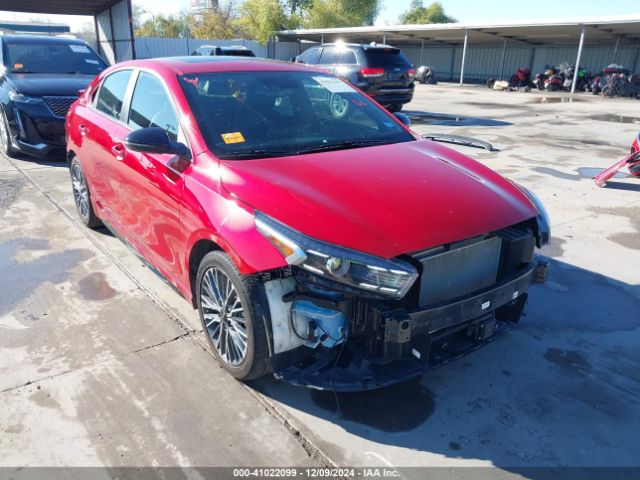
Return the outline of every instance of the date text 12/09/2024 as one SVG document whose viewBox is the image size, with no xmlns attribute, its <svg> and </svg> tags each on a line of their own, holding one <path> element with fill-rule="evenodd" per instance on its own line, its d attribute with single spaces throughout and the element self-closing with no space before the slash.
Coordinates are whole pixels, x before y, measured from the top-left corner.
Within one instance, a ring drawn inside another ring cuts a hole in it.
<svg viewBox="0 0 640 480">
<path fill-rule="evenodd" d="M 288 468 L 239 468 L 233 469 L 233 478 L 314 478 L 330 478 L 328 479 L 340 478 L 344 479 L 351 478 L 360 478 L 375 479 L 400 477 L 400 472 L 392 468 L 375 467 L 369 468 Z"/>
</svg>

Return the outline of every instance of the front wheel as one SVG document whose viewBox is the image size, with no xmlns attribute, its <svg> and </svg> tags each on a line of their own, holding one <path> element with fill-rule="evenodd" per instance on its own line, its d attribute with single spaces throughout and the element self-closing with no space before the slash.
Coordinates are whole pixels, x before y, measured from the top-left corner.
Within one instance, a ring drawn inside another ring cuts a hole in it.
<svg viewBox="0 0 640 480">
<path fill-rule="evenodd" d="M 77 157 L 74 157 L 69 166 L 74 200 L 78 213 L 83 223 L 90 228 L 101 227 L 102 223 L 95 213 L 92 205 L 89 185 Z"/>
<path fill-rule="evenodd" d="M 255 278 L 251 276 L 241 275 L 233 262 L 224 252 L 214 251 L 206 254 L 200 265 L 197 277 L 197 303 L 204 331 L 218 361 L 231 375 L 240 380 L 252 380 L 268 373 L 266 362 L 269 352 L 264 322 L 254 311 L 254 292 Z"/>
<path fill-rule="evenodd" d="M 15 157 L 16 151 L 12 144 L 8 122 L 5 114 L 2 110 L 0 113 L 0 147 L 5 155 L 9 157 Z"/>
</svg>

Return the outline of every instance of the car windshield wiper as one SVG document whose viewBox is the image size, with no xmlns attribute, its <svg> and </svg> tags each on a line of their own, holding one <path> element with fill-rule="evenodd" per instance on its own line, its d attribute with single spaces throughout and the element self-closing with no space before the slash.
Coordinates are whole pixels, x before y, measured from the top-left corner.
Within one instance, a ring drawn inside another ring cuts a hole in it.
<svg viewBox="0 0 640 480">
<path fill-rule="evenodd" d="M 338 150 L 371 146 L 386 144 L 389 142 L 382 140 L 348 140 L 343 142 L 322 144 L 305 148 L 297 151 L 296 154 L 302 154 Z"/>
<path fill-rule="evenodd" d="M 423 138 L 437 142 L 448 143 L 464 146 L 484 149 L 490 151 L 499 151 L 490 143 L 470 137 L 446 134 L 423 134 L 422 137 Z"/>
<path fill-rule="evenodd" d="M 231 152 L 219 155 L 219 159 L 234 159 L 238 160 L 245 159 L 264 158 L 285 156 L 291 153 L 284 150 L 251 149 L 253 150 L 246 150 L 235 152 Z"/>
</svg>

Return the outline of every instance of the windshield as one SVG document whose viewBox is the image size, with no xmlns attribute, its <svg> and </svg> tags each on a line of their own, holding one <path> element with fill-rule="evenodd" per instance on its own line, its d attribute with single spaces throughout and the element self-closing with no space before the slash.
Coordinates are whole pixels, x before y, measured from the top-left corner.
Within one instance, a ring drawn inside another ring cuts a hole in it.
<svg viewBox="0 0 640 480">
<path fill-rule="evenodd" d="M 208 146 L 219 159 L 244 159 L 292 155 L 411 141 L 415 138 L 383 110 L 346 83 L 332 76 L 319 72 L 282 72 L 253 71 L 246 72 L 190 74 L 180 77 L 181 83 Z"/>
<path fill-rule="evenodd" d="M 80 74 L 96 75 L 106 68 L 104 62 L 85 44 L 40 41 L 36 40 L 5 41 L 5 52 L 6 64 L 12 73 Z"/>
</svg>

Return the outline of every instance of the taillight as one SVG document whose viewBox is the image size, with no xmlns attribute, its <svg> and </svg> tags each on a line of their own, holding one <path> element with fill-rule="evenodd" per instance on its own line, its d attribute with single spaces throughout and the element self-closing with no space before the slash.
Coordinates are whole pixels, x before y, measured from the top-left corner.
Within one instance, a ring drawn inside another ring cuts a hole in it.
<svg viewBox="0 0 640 480">
<path fill-rule="evenodd" d="M 409 77 L 415 77 L 416 73 L 416 69 L 414 68 L 410 68 L 407 73 Z"/>
<path fill-rule="evenodd" d="M 384 69 L 382 68 L 363 68 L 360 70 L 360 74 L 365 78 L 378 78 L 383 76 L 384 74 Z"/>
</svg>

